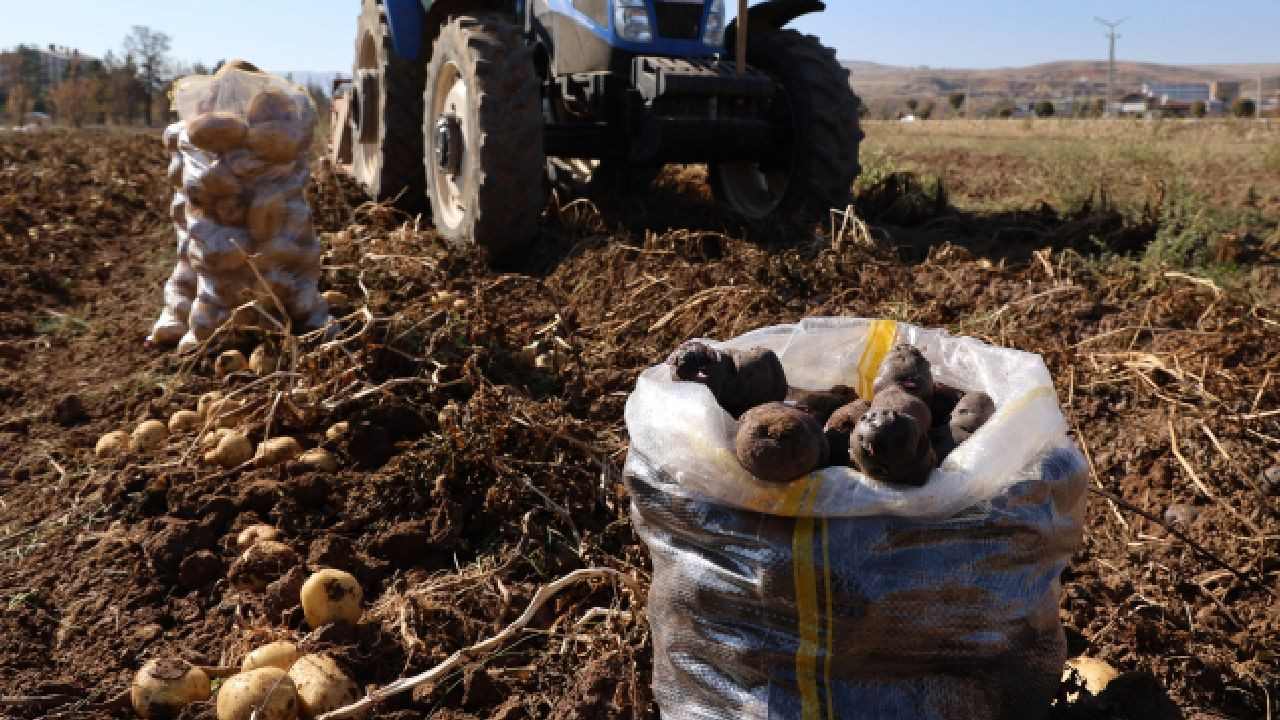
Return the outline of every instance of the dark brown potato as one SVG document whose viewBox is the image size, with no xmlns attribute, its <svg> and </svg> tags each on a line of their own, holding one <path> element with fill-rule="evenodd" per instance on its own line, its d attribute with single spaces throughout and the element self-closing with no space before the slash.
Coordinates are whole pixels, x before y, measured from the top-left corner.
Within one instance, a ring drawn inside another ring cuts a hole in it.
<svg viewBox="0 0 1280 720">
<path fill-rule="evenodd" d="M 916 347 L 904 343 L 894 346 L 882 363 L 873 385 L 874 390 L 878 393 L 890 386 L 896 385 L 919 398 L 927 401 L 934 393 L 934 383 L 929 362 Z"/>
<path fill-rule="evenodd" d="M 776 402 L 758 406 L 744 413 L 735 440 L 736 455 L 744 468 L 763 481 L 774 483 L 786 483 L 826 465 L 828 453 L 827 440 L 820 425 L 807 413 L 785 404 Z"/>
<path fill-rule="evenodd" d="M 849 449 L 851 436 L 858 422 L 864 414 L 870 410 L 870 402 L 860 399 L 843 406 L 834 411 L 828 419 L 824 428 L 824 433 L 828 439 L 829 453 L 828 464 L 832 466 L 850 466 L 851 462 Z"/>
<path fill-rule="evenodd" d="M 907 390 L 897 386 L 888 386 L 879 391 L 871 402 L 870 410 L 888 410 L 909 416 L 925 430 L 932 425 L 932 414 L 928 404 Z"/>
<path fill-rule="evenodd" d="M 936 464 L 934 452 L 926 427 L 910 415 L 890 409 L 877 409 L 873 406 L 859 421 L 850 440 L 850 454 L 855 466 L 868 476 L 881 481 L 920 487 L 927 483 L 930 472 Z"/>
<path fill-rule="evenodd" d="M 953 410 L 965 394 L 964 390 L 952 387 L 943 383 L 935 382 L 933 395 L 927 401 L 931 410 L 935 425 L 940 426 L 945 425 L 951 417 Z"/>
<path fill-rule="evenodd" d="M 969 434 L 975 432 L 991 417 L 995 409 L 994 402 L 987 393 L 979 391 L 972 391 L 965 394 L 956 405 L 950 415 L 950 426 L 955 430 L 963 431 Z"/>
<path fill-rule="evenodd" d="M 794 402 L 796 406 L 812 415 L 821 424 L 825 424 L 836 410 L 859 399 L 856 390 L 844 385 L 838 385 L 829 390 L 821 391 L 813 391 L 790 388 L 787 394 L 787 400 Z"/>
<path fill-rule="evenodd" d="M 691 382 L 698 382 L 706 385 L 720 404 L 724 406 L 723 396 L 726 386 L 737 372 L 731 357 L 703 343 L 690 341 L 679 346 L 667 359 L 665 363 L 671 367 L 673 379 Z"/>
<path fill-rule="evenodd" d="M 737 418 L 751 408 L 770 402 L 779 402 L 785 399 L 787 391 L 786 377 L 781 364 L 774 351 L 763 348 L 753 348 L 746 350 L 717 350 L 703 343 L 692 341 L 683 344 L 670 355 L 666 362 L 672 369 L 673 378 L 684 381 L 700 382 L 708 387 L 717 401 L 728 413 Z"/>
<path fill-rule="evenodd" d="M 956 447 L 967 438 L 968 434 L 962 431 L 958 433 L 949 425 L 941 425 L 929 429 L 929 436 L 934 452 L 936 462 L 940 465 Z"/>
<path fill-rule="evenodd" d="M 734 361 L 737 372 L 726 396 L 726 408 L 735 418 L 750 409 L 767 403 L 780 402 L 786 398 L 788 387 L 784 371 L 780 361 L 774 351 L 764 348 L 752 348 L 745 350 L 728 351 Z"/>
</svg>

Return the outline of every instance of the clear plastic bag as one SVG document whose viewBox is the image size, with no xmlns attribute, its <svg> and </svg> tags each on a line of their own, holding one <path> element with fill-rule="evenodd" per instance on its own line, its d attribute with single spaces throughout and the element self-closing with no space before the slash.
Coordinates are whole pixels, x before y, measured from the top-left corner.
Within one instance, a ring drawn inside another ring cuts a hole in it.
<svg viewBox="0 0 1280 720">
<path fill-rule="evenodd" d="M 190 350 L 209 337 L 245 299 L 265 298 L 261 308 L 273 313 L 277 298 L 298 330 L 320 327 L 329 321 L 328 309 L 318 290 L 321 248 L 315 236 L 305 192 L 309 180 L 308 153 L 317 117 L 307 92 L 282 79 L 268 74 L 233 69 L 210 76 L 191 76 L 177 81 L 173 99 L 181 120 L 165 130 L 164 143 L 175 155 L 168 174 L 176 189 L 172 207 L 179 236 L 179 263 L 166 289 L 166 305 L 149 338 L 162 345 L 177 342 L 180 350 Z M 193 273 L 196 281 L 185 281 Z"/>
<path fill-rule="evenodd" d="M 664 365 L 644 372 L 626 406 L 631 443 L 625 468 L 635 527 L 649 549 L 655 567 L 648 606 L 655 647 L 654 688 L 664 720 L 727 718 L 1036 718 L 1048 711 L 1066 653 L 1058 612 L 1059 574 L 1081 539 L 1086 463 L 1069 439 L 1047 369 L 1037 356 L 888 321 L 828 318 L 762 329 L 717 345 L 736 348 L 769 347 L 777 352 L 792 386 L 815 390 L 851 384 L 865 397 L 882 359 L 897 341 L 921 347 L 942 382 L 991 394 L 998 408 L 990 420 L 946 459 L 923 488 L 882 485 L 849 468 L 827 468 L 782 486 L 759 482 L 740 467 L 731 449 L 736 423 L 700 384 L 674 382 Z"/>
</svg>

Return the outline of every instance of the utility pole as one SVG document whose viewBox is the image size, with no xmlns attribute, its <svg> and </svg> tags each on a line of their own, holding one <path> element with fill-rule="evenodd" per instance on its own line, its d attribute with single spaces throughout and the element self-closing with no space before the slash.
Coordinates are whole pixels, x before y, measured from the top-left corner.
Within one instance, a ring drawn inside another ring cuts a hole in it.
<svg viewBox="0 0 1280 720">
<path fill-rule="evenodd" d="M 1262 116 L 1263 92 L 1263 72 L 1260 70 L 1257 77 L 1257 98 L 1254 115 L 1255 119 L 1260 119 Z"/>
<path fill-rule="evenodd" d="M 1114 96 L 1115 70 L 1115 42 L 1121 36 L 1116 33 L 1116 27 L 1127 21 L 1129 17 L 1113 22 L 1109 22 L 1095 16 L 1097 22 L 1109 28 L 1107 35 L 1109 39 L 1109 57 L 1107 91 L 1107 96 L 1104 106 L 1104 115 L 1109 118 L 1113 116 L 1112 104 Z"/>
</svg>

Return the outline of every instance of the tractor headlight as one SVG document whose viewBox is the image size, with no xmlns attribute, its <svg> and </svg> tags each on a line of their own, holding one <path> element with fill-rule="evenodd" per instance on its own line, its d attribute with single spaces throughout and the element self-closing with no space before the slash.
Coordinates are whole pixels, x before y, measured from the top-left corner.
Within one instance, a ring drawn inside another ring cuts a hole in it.
<svg viewBox="0 0 1280 720">
<path fill-rule="evenodd" d="M 724 0 L 713 0 L 707 13 L 703 37 L 703 44 L 719 47 L 724 44 L 726 27 L 725 18 L 725 7 Z"/>
<path fill-rule="evenodd" d="M 652 24 L 646 0 L 615 0 L 614 9 L 614 19 L 615 31 L 619 38 L 632 42 L 649 42 L 653 39 Z"/>
</svg>

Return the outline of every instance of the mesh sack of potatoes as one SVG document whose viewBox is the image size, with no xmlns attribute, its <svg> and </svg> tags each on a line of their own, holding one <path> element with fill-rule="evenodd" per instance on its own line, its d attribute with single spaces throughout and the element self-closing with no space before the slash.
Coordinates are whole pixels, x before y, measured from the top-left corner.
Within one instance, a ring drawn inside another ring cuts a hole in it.
<svg viewBox="0 0 1280 720">
<path fill-rule="evenodd" d="M 625 468 L 634 525 L 650 551 L 654 570 L 648 605 L 655 649 L 653 687 L 664 720 L 734 718 L 782 720 L 832 717 L 1026 719 L 1044 716 L 1058 685 L 1067 651 L 1058 613 L 1061 571 L 1081 542 L 1087 465 L 1069 438 L 1048 371 L 1038 356 L 891 321 L 821 318 L 756 331 L 714 346 L 728 349 L 769 348 L 776 352 L 793 387 L 819 389 L 847 383 L 867 397 L 880 362 L 897 341 L 921 348 L 940 381 L 989 393 L 996 411 L 979 430 L 947 456 L 920 488 L 880 484 L 848 466 L 820 469 L 787 483 L 763 483 L 744 470 L 733 451 L 737 423 L 702 384 L 676 381 L 666 364 L 644 371 L 626 405 L 625 418 L 631 441 Z"/>
<path fill-rule="evenodd" d="M 190 76 L 177 81 L 173 97 L 180 121 L 167 128 L 164 139 L 173 156 L 168 177 L 174 188 L 173 213 L 178 242 L 178 262 L 165 288 L 165 306 L 152 331 L 150 341 L 188 351 L 207 339 L 239 305 L 254 300 L 263 311 L 284 310 L 296 330 L 321 327 L 328 321 L 328 308 L 317 288 L 322 250 L 315 234 L 305 192 L 309 180 L 308 153 L 317 117 L 307 92 L 277 76 L 233 68 L 210 76 Z"/>
</svg>

